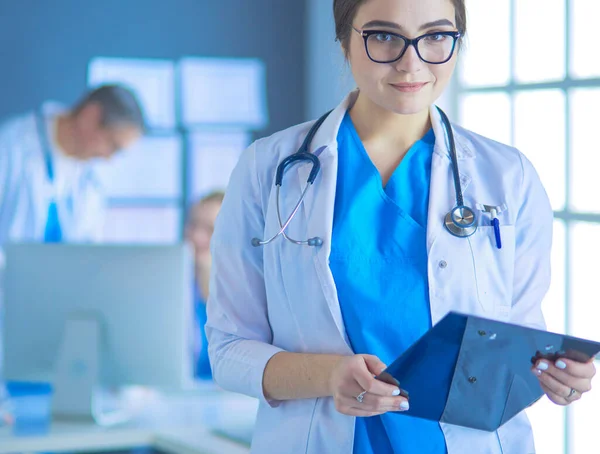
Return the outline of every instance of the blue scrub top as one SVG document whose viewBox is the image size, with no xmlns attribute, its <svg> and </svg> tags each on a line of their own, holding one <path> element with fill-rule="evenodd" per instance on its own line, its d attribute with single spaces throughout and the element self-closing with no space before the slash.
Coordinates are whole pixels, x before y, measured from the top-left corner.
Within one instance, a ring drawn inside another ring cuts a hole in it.
<svg viewBox="0 0 600 454">
<path fill-rule="evenodd" d="M 432 129 L 409 150 L 384 188 L 379 172 L 370 159 L 347 112 L 338 133 L 338 171 L 330 261 L 346 330 L 354 353 L 377 355 L 385 364 L 390 364 L 431 327 L 427 272 L 426 230 L 432 158 L 435 137 Z M 444 436 L 438 423 L 391 412 L 380 416 L 356 419 L 354 454 L 443 454 L 447 452 Z"/>
<path fill-rule="evenodd" d="M 206 303 L 198 291 L 198 287 L 194 283 L 194 308 L 196 325 L 196 329 L 199 331 L 201 343 L 200 350 L 197 358 L 195 358 L 195 377 L 206 380 L 212 379 L 212 372 L 209 359 L 208 350 L 208 342 L 205 330 L 205 326 L 207 321 Z"/>
</svg>

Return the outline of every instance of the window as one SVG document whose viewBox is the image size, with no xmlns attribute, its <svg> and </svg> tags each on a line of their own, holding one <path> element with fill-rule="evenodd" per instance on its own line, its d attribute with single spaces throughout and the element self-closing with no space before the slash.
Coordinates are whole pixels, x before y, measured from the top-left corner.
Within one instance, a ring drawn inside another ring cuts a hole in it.
<svg viewBox="0 0 600 454">
<path fill-rule="evenodd" d="M 555 214 L 551 288 L 543 303 L 548 329 L 600 341 L 600 307 L 594 286 L 597 278 L 600 252 L 600 183 L 597 170 L 600 166 L 600 147 L 594 137 L 598 123 L 597 107 L 600 103 L 600 59 L 597 53 L 596 19 L 600 13 L 599 0 L 468 0 L 468 39 L 462 53 L 457 82 L 458 122 L 467 128 L 491 138 L 517 147 L 532 161 L 549 195 Z M 537 450 L 546 454 L 570 454 L 599 451 L 600 447 L 594 424 L 600 414 L 600 390 L 596 390 L 566 410 L 551 403 L 546 398 L 527 411 L 533 423 Z"/>
<path fill-rule="evenodd" d="M 212 191 L 225 189 L 241 153 L 250 143 L 252 131 L 262 129 L 268 122 L 265 89 L 265 66 L 257 59 L 183 58 L 179 61 L 148 59 L 100 58 L 92 59 L 89 66 L 88 83 L 92 87 L 106 83 L 123 83 L 136 93 L 143 108 L 150 133 L 131 148 L 98 166 L 100 181 L 107 190 L 109 199 L 108 214 L 105 226 L 105 241 L 121 243 L 175 243 L 181 241 L 186 208 L 190 203 Z"/>
</svg>

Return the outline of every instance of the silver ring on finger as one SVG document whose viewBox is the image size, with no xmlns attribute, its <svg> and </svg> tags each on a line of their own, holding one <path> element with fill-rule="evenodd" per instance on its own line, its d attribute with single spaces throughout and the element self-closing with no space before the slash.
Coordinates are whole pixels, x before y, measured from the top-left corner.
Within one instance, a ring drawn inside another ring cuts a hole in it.
<svg viewBox="0 0 600 454">
<path fill-rule="evenodd" d="M 572 387 L 567 397 L 566 396 L 566 400 L 571 400 L 571 399 L 577 392 L 577 390 L 573 388 Z"/>
<path fill-rule="evenodd" d="M 366 391 L 364 391 L 359 394 L 359 395 L 355 397 L 358 402 L 361 403 L 363 402 Z"/>
</svg>

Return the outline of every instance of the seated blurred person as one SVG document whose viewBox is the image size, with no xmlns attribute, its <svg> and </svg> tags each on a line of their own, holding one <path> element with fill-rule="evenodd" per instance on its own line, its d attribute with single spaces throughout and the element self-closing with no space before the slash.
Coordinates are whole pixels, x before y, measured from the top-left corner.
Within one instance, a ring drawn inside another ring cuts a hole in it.
<svg viewBox="0 0 600 454">
<path fill-rule="evenodd" d="M 210 242 L 216 219 L 224 197 L 224 191 L 215 191 L 199 200 L 190 207 L 186 224 L 185 234 L 186 240 L 193 246 L 195 267 L 194 298 L 194 304 L 198 334 L 197 338 L 201 341 L 201 345 L 197 346 L 195 372 L 196 378 L 207 379 L 213 379 L 209 361 L 207 340 L 204 328 L 206 321 L 206 302 L 208 298 L 211 263 Z"/>
</svg>

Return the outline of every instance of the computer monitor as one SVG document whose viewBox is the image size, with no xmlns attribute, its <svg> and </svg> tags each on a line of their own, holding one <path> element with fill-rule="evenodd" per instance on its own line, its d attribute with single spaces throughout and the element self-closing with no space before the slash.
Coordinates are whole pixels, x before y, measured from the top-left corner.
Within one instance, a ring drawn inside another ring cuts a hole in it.
<svg viewBox="0 0 600 454">
<path fill-rule="evenodd" d="M 4 379 L 8 381 L 51 382 L 54 388 L 53 411 L 55 415 L 99 418 L 94 406 L 94 390 L 99 386 L 110 387 L 132 385 L 173 388 L 181 388 L 192 382 L 193 367 L 191 334 L 193 323 L 191 255 L 185 245 L 92 245 L 14 244 L 6 246 L 4 338 Z"/>
</svg>

